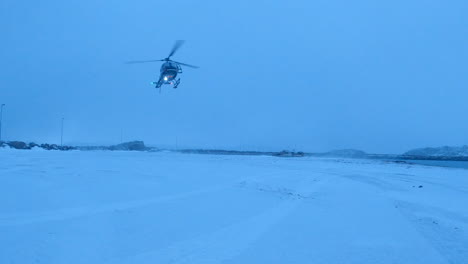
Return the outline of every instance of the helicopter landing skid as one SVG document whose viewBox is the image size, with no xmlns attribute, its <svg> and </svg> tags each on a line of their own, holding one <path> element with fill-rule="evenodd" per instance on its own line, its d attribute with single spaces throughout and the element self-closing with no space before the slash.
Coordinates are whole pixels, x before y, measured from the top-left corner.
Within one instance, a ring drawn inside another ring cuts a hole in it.
<svg viewBox="0 0 468 264">
<path fill-rule="evenodd" d="M 174 89 L 176 89 L 180 83 L 180 78 L 176 80 L 173 86 Z"/>
</svg>

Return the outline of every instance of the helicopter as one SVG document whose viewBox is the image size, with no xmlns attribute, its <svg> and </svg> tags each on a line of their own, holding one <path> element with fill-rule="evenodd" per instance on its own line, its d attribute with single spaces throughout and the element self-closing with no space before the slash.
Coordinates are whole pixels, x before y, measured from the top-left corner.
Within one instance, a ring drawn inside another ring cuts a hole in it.
<svg viewBox="0 0 468 264">
<path fill-rule="evenodd" d="M 131 61 L 125 62 L 128 64 L 144 63 L 155 62 L 163 61 L 164 62 L 161 66 L 160 71 L 160 75 L 158 81 L 151 82 L 151 84 L 155 85 L 155 88 L 159 88 L 161 93 L 162 84 L 167 84 L 172 85 L 174 89 L 177 88 L 180 83 L 180 78 L 176 79 L 177 75 L 182 73 L 182 69 L 181 66 L 184 66 L 192 68 L 200 68 L 197 66 L 192 65 L 171 60 L 170 58 L 174 55 L 177 50 L 183 45 L 185 41 L 181 40 L 177 40 L 169 54 L 167 58 L 156 60 L 151 60 Z"/>
</svg>

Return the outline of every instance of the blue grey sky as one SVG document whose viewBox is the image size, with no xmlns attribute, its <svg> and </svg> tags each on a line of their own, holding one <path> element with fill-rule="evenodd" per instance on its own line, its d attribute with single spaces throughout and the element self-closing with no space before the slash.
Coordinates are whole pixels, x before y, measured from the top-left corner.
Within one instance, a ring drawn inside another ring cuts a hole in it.
<svg viewBox="0 0 468 264">
<path fill-rule="evenodd" d="M 344 148 L 355 148 L 374 153 L 399 153 L 415 147 L 468 144 L 468 73 L 468 2 L 461 0 L 372 1 L 368 0 L 268 1 L 99 1 L 93 0 L 43 1 L 1 0 L 0 5 L 0 73 L 0 103 L 5 103 L 3 139 L 43 142 L 60 142 L 60 118 L 65 117 L 65 144 L 111 144 L 126 140 L 140 139 L 153 146 L 251 149 L 256 150 L 274 150 L 289 149 L 316 151 Z M 186 43 L 173 58 L 179 61 L 199 65 L 200 69 L 185 69 L 181 77 L 182 82 L 177 91 L 165 85 L 161 94 L 149 84 L 158 78 L 160 63 L 127 65 L 122 62 L 129 60 L 165 58 L 176 39 L 186 39 Z"/>
</svg>

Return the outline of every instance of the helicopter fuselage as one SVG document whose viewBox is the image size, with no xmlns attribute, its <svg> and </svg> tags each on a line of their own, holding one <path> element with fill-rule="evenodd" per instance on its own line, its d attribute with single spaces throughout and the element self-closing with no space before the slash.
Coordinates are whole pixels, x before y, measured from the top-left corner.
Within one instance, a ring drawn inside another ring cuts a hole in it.
<svg viewBox="0 0 468 264">
<path fill-rule="evenodd" d="M 180 66 L 176 63 L 169 61 L 164 63 L 163 63 L 160 70 L 160 82 L 164 83 L 165 84 L 171 84 L 172 81 L 177 77 L 178 73 L 182 73 L 182 70 Z"/>
</svg>

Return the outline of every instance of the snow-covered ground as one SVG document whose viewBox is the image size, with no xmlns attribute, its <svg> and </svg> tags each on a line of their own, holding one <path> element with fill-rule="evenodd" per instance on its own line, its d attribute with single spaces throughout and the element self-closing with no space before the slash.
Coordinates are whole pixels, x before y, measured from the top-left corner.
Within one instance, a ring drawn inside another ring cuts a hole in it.
<svg viewBox="0 0 468 264">
<path fill-rule="evenodd" d="M 2 149 L 0 153 L 0 263 L 201 263 L 422 263 L 468 263 L 468 170 L 390 163 L 381 161 L 305 158 L 284 158 L 256 156 L 224 156 L 137 152 L 24 151 Z"/>
</svg>

